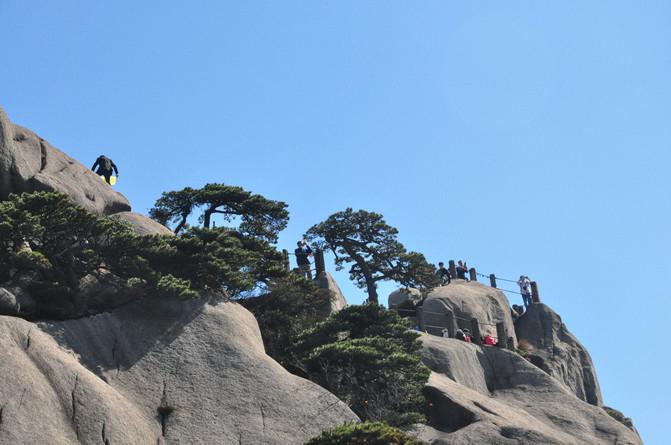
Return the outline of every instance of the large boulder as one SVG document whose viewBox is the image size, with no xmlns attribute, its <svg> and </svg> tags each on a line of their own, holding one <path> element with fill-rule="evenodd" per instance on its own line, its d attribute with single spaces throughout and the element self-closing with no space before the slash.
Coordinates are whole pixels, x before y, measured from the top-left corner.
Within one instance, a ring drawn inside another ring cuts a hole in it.
<svg viewBox="0 0 671 445">
<path fill-rule="evenodd" d="M 235 303 L 207 303 L 203 300 L 180 301 L 147 297 L 109 313 L 76 320 L 35 324 L 13 317 L 0 317 L 0 370 L 4 378 L 0 381 L 0 443 L 102 444 L 301 444 L 323 430 L 357 418 L 346 405 L 321 387 L 291 374 L 266 355 L 255 318 L 247 311 Z"/>
<path fill-rule="evenodd" d="M 317 284 L 319 288 L 324 289 L 328 292 L 330 298 L 329 303 L 328 313 L 331 314 L 335 313 L 347 307 L 347 301 L 339 286 L 331 274 L 325 271 L 320 273 L 317 279 Z"/>
<path fill-rule="evenodd" d="M 457 327 L 471 329 L 472 319 L 476 319 L 482 336 L 489 335 L 498 339 L 497 324 L 502 323 L 505 335 L 504 344 L 511 338 L 513 346 L 517 346 L 517 341 L 509 304 L 505 295 L 499 290 L 474 281 L 453 280 L 451 284 L 435 288 L 429 293 L 419 311 L 420 325 L 424 331 L 440 336 L 442 329 L 450 329 L 450 320 L 453 319 Z"/>
<path fill-rule="evenodd" d="M 530 347 L 528 360 L 567 386 L 579 398 L 591 404 L 599 406 L 604 405 L 595 369 L 590 355 L 586 349 L 568 329 L 559 315 L 546 305 L 541 303 L 531 304 L 526 313 L 517 320 L 515 324 L 518 339 Z"/>
<path fill-rule="evenodd" d="M 134 231 L 141 235 L 174 235 L 174 233 L 168 228 L 144 215 L 135 212 L 125 211 L 114 214 L 110 217 L 117 218 L 127 223 L 132 227 Z"/>
<path fill-rule="evenodd" d="M 432 445 L 460 444 L 540 444 L 573 445 L 624 444 L 637 445 L 642 443 L 636 432 L 609 416 L 602 408 L 591 405 L 579 399 L 561 383 L 514 352 L 494 347 L 483 347 L 457 340 L 423 334 L 424 363 L 433 370 L 425 391 L 429 402 L 428 425 L 417 426 L 419 438 Z"/>
<path fill-rule="evenodd" d="M 392 292 L 388 297 L 388 309 L 396 309 L 406 307 L 413 307 L 421 301 L 422 297 L 420 289 L 410 288 L 400 288 Z M 406 314 L 401 313 L 402 316 Z"/>
<path fill-rule="evenodd" d="M 14 193 L 42 191 L 57 191 L 69 195 L 75 202 L 92 211 L 102 214 L 110 214 L 130 210 L 130 205 L 127 199 L 101 180 L 99 176 L 83 165 L 54 147 L 31 131 L 11 123 L 4 111 L 0 108 L 0 199 L 6 199 L 9 194 Z"/>
</svg>

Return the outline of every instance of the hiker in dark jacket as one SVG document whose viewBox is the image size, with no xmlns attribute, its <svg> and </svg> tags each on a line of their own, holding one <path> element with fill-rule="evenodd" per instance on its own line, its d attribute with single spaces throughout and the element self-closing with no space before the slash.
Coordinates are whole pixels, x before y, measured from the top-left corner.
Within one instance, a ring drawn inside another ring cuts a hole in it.
<svg viewBox="0 0 671 445">
<path fill-rule="evenodd" d="M 443 262 L 439 262 L 438 264 L 439 266 L 436 272 L 437 277 L 438 275 L 439 282 L 441 286 L 452 283 L 451 282 L 451 278 L 449 270 L 446 268 Z"/>
<path fill-rule="evenodd" d="M 91 169 L 91 170 L 95 171 L 97 175 L 103 176 L 108 184 L 111 184 L 111 178 L 113 171 L 117 177 L 119 176 L 118 169 L 112 160 L 104 155 L 100 155 L 96 160 Z"/>
<path fill-rule="evenodd" d="M 303 275 L 306 279 L 311 280 L 312 278 L 311 265 L 308 257 L 312 255 L 312 251 L 309 246 L 305 241 L 298 241 L 298 246 L 295 250 L 295 254 L 298 267 Z"/>
</svg>

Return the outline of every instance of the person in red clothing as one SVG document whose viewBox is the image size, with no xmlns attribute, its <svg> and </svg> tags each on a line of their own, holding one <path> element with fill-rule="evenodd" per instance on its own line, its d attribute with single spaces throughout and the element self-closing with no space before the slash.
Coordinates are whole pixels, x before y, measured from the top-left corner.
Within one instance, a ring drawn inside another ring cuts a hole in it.
<svg viewBox="0 0 671 445">
<path fill-rule="evenodd" d="M 492 346 L 496 345 L 496 341 L 495 340 L 491 335 L 487 334 L 484 338 L 484 344 L 488 346 Z"/>
</svg>

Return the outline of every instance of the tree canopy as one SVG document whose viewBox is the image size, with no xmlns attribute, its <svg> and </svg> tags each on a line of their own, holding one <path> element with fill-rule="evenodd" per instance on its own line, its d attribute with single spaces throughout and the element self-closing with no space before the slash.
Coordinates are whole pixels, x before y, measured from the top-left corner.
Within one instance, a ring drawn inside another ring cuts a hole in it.
<svg viewBox="0 0 671 445">
<path fill-rule="evenodd" d="M 420 445 L 421 442 L 415 439 L 408 434 L 383 422 L 365 422 L 361 423 L 348 423 L 329 430 L 324 431 L 321 435 L 312 439 L 305 444 L 307 445 L 350 445 L 355 444 L 378 445 Z"/>
<path fill-rule="evenodd" d="M 39 192 L 10 196 L 7 201 L 0 202 L 0 283 L 20 283 L 24 276 L 32 297 L 44 302 L 53 308 L 64 307 L 75 301 L 83 308 L 87 307 L 81 289 L 82 279 L 88 275 L 98 278 L 107 277 L 113 281 L 119 292 L 132 292 L 152 290 L 162 294 L 188 298 L 196 296 L 203 291 L 234 297 L 285 276 L 287 272 L 280 252 L 265 238 L 246 235 L 234 229 L 223 227 L 214 229 L 188 228 L 182 231 L 179 236 L 139 235 L 121 220 L 96 215 L 72 202 L 66 194 Z"/>
<path fill-rule="evenodd" d="M 394 311 L 387 311 L 380 305 L 370 303 L 358 306 L 349 306 L 301 334 L 296 341 L 294 347 L 295 355 L 301 359 L 307 376 L 339 397 L 362 419 L 387 422 L 393 425 L 407 425 L 422 421 L 425 401 L 422 391 L 430 372 L 421 362 L 421 344 L 418 340 L 419 334 L 409 330 L 408 323 Z"/>
<path fill-rule="evenodd" d="M 150 217 L 162 224 L 168 226 L 174 226 L 173 230 L 176 235 L 187 227 L 189 218 L 195 211 L 199 211 L 198 219 L 204 229 L 213 228 L 213 215 L 221 215 L 224 220 L 230 223 L 239 220 L 239 225 L 234 229 L 244 235 L 256 237 L 272 242 L 276 242 L 278 233 L 286 227 L 289 217 L 286 203 L 268 199 L 260 195 L 249 192 L 240 187 L 216 183 L 210 183 L 199 189 L 188 187 L 178 191 L 164 192 L 149 212 Z"/>
<path fill-rule="evenodd" d="M 343 211 L 335 213 L 322 222 L 310 228 L 306 234 L 306 238 L 322 249 L 331 250 L 335 256 L 336 267 L 339 271 L 347 264 L 351 264 L 349 271 L 350 277 L 359 287 L 366 289 L 369 301 L 378 302 L 377 282 L 384 280 L 393 280 L 407 287 L 430 288 L 437 284 L 434 266 L 426 261 L 425 257 L 420 253 L 407 251 L 397 238 L 398 230 L 386 223 L 380 214 L 363 210 L 353 211 L 350 207 Z"/>
</svg>

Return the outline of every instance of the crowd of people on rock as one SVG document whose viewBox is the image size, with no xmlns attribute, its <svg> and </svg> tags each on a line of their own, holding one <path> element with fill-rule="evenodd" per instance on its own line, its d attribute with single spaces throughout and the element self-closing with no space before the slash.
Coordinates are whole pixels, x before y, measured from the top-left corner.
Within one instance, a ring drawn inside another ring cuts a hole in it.
<svg viewBox="0 0 671 445">
<path fill-rule="evenodd" d="M 456 263 L 455 273 L 452 273 L 448 267 L 446 267 L 444 262 L 439 262 L 436 274 L 438 278 L 439 286 L 443 286 L 451 284 L 452 280 L 459 279 L 469 281 L 468 276 L 469 270 L 466 261 L 460 260 Z M 527 275 L 521 275 L 517 281 L 523 301 L 523 305 L 512 304 L 511 315 L 514 321 L 522 316 L 533 302 L 532 293 L 532 281 Z M 455 333 L 455 338 L 470 343 L 473 339 L 468 329 L 458 329 Z M 498 343 L 495 337 L 490 335 L 486 335 L 480 339 L 484 345 L 497 345 Z M 442 333 L 443 337 L 449 337 L 449 331 L 443 328 Z"/>
<path fill-rule="evenodd" d="M 472 336 L 468 327 L 463 329 L 457 329 L 455 333 L 455 339 L 467 342 L 468 343 L 472 343 Z M 494 336 L 487 334 L 481 338 L 481 342 L 486 346 L 495 346 L 500 345 Z M 448 338 L 450 337 L 448 328 L 441 331 L 443 337 Z"/>
</svg>

